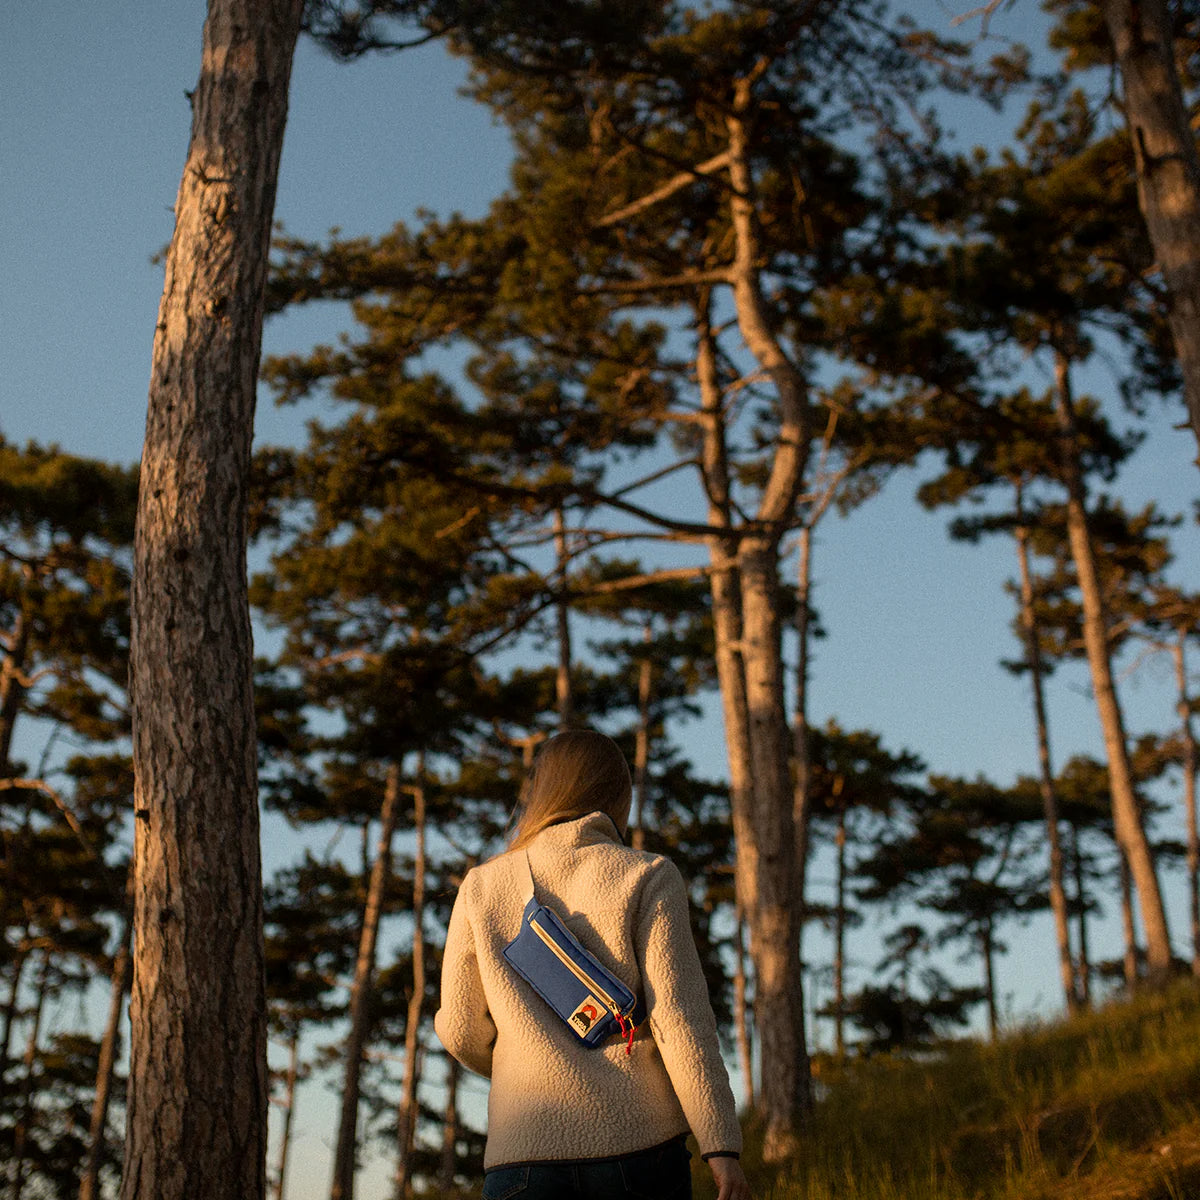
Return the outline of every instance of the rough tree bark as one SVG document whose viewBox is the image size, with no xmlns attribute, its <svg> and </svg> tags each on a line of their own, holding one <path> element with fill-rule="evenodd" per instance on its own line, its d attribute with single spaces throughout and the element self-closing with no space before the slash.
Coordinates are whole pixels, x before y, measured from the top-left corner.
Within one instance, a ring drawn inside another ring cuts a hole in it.
<svg viewBox="0 0 1200 1200">
<path fill-rule="evenodd" d="M 400 787 L 400 766 L 394 763 L 389 766 L 380 816 L 380 829 L 376 854 L 371 868 L 349 1005 L 349 1030 L 347 1035 L 341 1105 L 330 1195 L 331 1200 L 353 1200 L 356 1164 L 357 1130 L 361 1072 L 375 967 L 377 942 L 384 895 L 390 871 L 391 851 L 399 805 Z"/>
<path fill-rule="evenodd" d="M 1021 620 L 1026 646 L 1026 662 L 1029 672 L 1033 699 L 1039 762 L 1039 786 L 1047 835 L 1049 863 L 1049 896 L 1055 924 L 1061 983 L 1068 1012 L 1074 1015 L 1080 1008 L 1080 995 L 1070 943 L 1069 917 L 1064 882 L 1064 867 L 1061 846 L 1057 798 L 1053 777 L 1043 682 L 1044 672 L 1029 556 L 1029 532 L 1021 513 L 1021 495 L 1018 487 L 1017 501 L 1018 523 L 1014 531 L 1017 546 L 1020 576 Z"/>
<path fill-rule="evenodd" d="M 1146 940 L 1146 958 L 1150 981 L 1157 986 L 1165 982 L 1171 967 L 1171 950 L 1167 920 L 1150 846 L 1143 826 L 1133 778 L 1123 720 L 1112 672 L 1107 618 L 1086 509 L 1086 497 L 1076 449 L 1075 414 L 1067 356 L 1056 352 L 1056 408 L 1062 440 L 1061 467 L 1068 494 L 1067 513 L 1068 536 L 1080 588 L 1085 646 L 1106 751 L 1116 838 L 1126 857 L 1138 897 Z"/>
<path fill-rule="evenodd" d="M 140 483 L 132 599 L 131 685 L 136 831 L 135 957 L 131 1009 L 132 1040 L 122 1200 L 260 1200 L 264 1196 L 268 1080 L 252 651 L 245 569 L 247 494 L 267 259 L 293 55 L 303 0 L 209 0 L 188 154 L 179 190 L 156 330 Z"/>
<path fill-rule="evenodd" d="M 1193 431 L 1200 442 L 1200 161 L 1176 66 L 1171 11 L 1166 0 L 1099 0 L 1123 83 L 1125 112 L 1135 159 L 1140 207 L 1169 298 L 1168 319 L 1184 382 L 1184 394 Z"/>
</svg>

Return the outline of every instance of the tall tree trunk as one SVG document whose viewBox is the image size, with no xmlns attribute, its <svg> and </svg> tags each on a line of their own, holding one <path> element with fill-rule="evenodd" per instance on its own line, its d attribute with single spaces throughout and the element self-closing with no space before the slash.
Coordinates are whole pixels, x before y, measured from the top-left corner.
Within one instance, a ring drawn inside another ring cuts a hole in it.
<svg viewBox="0 0 1200 1200">
<path fill-rule="evenodd" d="M 188 154 L 175 207 L 175 223 L 156 328 L 139 498 L 132 598 L 131 686 L 136 829 L 136 897 L 131 1056 L 122 1200 L 262 1200 L 265 1194 L 268 1087 L 262 907 L 251 636 L 246 589 L 247 494 L 268 250 L 294 47 L 304 0 L 209 0 Z"/>
<path fill-rule="evenodd" d="M 12 1137 L 9 1200 L 21 1200 L 26 1179 L 25 1154 L 33 1119 L 33 1079 L 42 1020 L 48 989 L 49 967 L 49 952 L 43 950 L 30 1027 L 22 1063 L 23 1071 Z"/>
<path fill-rule="evenodd" d="M 1176 65 L 1172 31 L 1172 11 L 1166 0 L 1100 0 L 1100 6 L 1122 76 L 1126 115 L 1137 171 L 1139 203 L 1169 298 L 1168 319 L 1183 378 L 1185 398 L 1193 431 L 1200 442 L 1200 161 Z"/>
<path fill-rule="evenodd" d="M 797 644 L 796 691 L 792 737 L 793 787 L 793 818 L 796 847 L 796 873 L 795 892 L 797 908 L 798 942 L 797 952 L 803 979 L 804 964 L 803 939 L 808 917 L 807 906 L 807 871 L 810 841 L 810 743 L 807 704 L 812 608 L 811 604 L 812 578 L 812 524 L 806 524 L 801 531 L 798 564 L 796 626 Z"/>
<path fill-rule="evenodd" d="M 554 515 L 554 539 L 558 580 L 558 594 L 555 604 L 558 651 L 558 661 L 556 675 L 556 699 L 559 729 L 564 730 L 570 727 L 573 714 L 572 674 L 572 651 L 570 621 L 570 605 L 567 593 L 568 565 L 569 559 L 566 539 L 564 514 L 562 508 L 556 508 Z"/>
<path fill-rule="evenodd" d="M 438 1187 L 445 1196 L 454 1188 L 459 1128 L 458 1101 L 458 1089 L 461 1076 L 461 1068 L 457 1061 L 449 1056 L 447 1077 L 445 1085 L 445 1103 L 443 1123 L 443 1134 L 438 1182 Z"/>
<path fill-rule="evenodd" d="M 742 609 L 742 650 L 753 780 L 753 831 L 758 843 L 758 900 L 754 931 L 757 1024 L 762 1062 L 762 1104 L 765 1121 L 764 1158 L 780 1162 L 793 1153 L 797 1123 L 811 1108 L 810 1069 L 805 1041 L 803 990 L 799 958 L 799 899 L 795 894 L 796 852 L 787 722 L 785 716 L 779 602 L 778 551 L 784 532 L 794 524 L 808 450 L 808 398 L 805 382 L 775 336 L 760 292 L 760 254 L 748 138 L 753 77 L 738 80 L 726 122 L 729 140 L 730 214 L 734 240 L 731 280 L 739 329 L 750 353 L 771 380 L 779 404 L 779 431 L 756 516 L 759 533 L 741 538 L 737 553 Z"/>
<path fill-rule="evenodd" d="M 758 843 L 758 900 L 755 930 L 756 1023 L 761 1057 L 761 1095 L 767 1129 L 763 1153 L 769 1161 L 781 1161 L 793 1152 L 797 1119 L 808 1105 L 808 1061 L 803 1035 L 797 904 L 794 890 L 796 865 L 787 725 L 784 715 L 777 562 L 771 547 L 752 547 L 745 538 L 739 553 L 739 571 L 742 587 L 743 651 L 754 790 L 754 834 Z"/>
<path fill-rule="evenodd" d="M 639 715 L 635 746 L 634 775 L 633 783 L 635 814 L 632 830 L 631 843 L 634 849 L 644 850 L 648 795 L 648 776 L 652 680 L 652 662 L 651 658 L 652 628 L 651 621 L 646 621 L 643 631 L 644 653 L 639 663 L 638 682 L 638 697 Z"/>
<path fill-rule="evenodd" d="M 1118 861 L 1124 947 L 1123 960 L 1123 971 L 1127 988 L 1132 991 L 1137 987 L 1139 980 L 1139 952 L 1134 911 L 1131 874 L 1127 857 L 1122 849 L 1118 846 Z"/>
<path fill-rule="evenodd" d="M 349 1006 L 349 1030 L 347 1035 L 341 1105 L 330 1195 L 331 1200 L 352 1200 L 356 1165 L 357 1129 L 361 1071 L 374 976 L 378 935 L 384 895 L 390 870 L 391 850 L 399 806 L 400 784 L 400 764 L 392 763 L 388 769 L 380 818 L 380 829 L 375 858 L 371 869 Z"/>
<path fill-rule="evenodd" d="M 12 775 L 11 748 L 15 725 L 26 690 L 24 683 L 29 647 L 29 621 L 23 607 L 18 609 L 12 630 L 9 635 L 4 659 L 0 664 L 0 777 Z"/>
<path fill-rule="evenodd" d="M 119 1037 L 120 1024 L 128 982 L 131 962 L 134 888 L 135 879 L 131 863 L 128 871 L 121 943 L 114 959 L 111 983 L 109 1011 L 100 1047 L 95 1090 L 88 1139 L 88 1149 L 79 1190 L 79 1200 L 95 1200 L 99 1193 L 99 1173 L 104 1146 L 108 1115 Z"/>
<path fill-rule="evenodd" d="M 1087 911 L 1088 900 L 1082 851 L 1080 844 L 1080 832 L 1074 824 L 1068 823 L 1071 840 L 1070 853 L 1075 885 L 1077 928 L 1079 996 L 1082 1008 L 1089 1008 L 1091 1003 L 1091 969 Z"/>
<path fill-rule="evenodd" d="M 1191 943 L 1191 968 L 1194 976 L 1200 977 L 1200 835 L 1197 822 L 1196 779 L 1198 764 L 1197 743 L 1191 720 L 1191 700 L 1188 692 L 1185 650 L 1189 627 L 1183 626 L 1177 631 L 1177 639 L 1173 649 L 1178 697 L 1177 704 L 1183 742 L 1183 776 L 1187 837 L 1187 881 Z"/>
<path fill-rule="evenodd" d="M 1113 679 L 1108 634 L 1108 623 L 1087 516 L 1084 485 L 1079 463 L 1075 431 L 1075 415 L 1067 355 L 1056 351 L 1056 405 L 1062 438 L 1062 469 L 1068 493 L 1068 534 L 1081 594 L 1086 651 L 1106 749 L 1114 825 L 1118 842 L 1127 858 L 1140 905 L 1147 946 L 1146 955 L 1150 981 L 1161 986 L 1170 974 L 1171 950 L 1167 920 L 1153 858 L 1142 821 L 1132 773 L 1122 715 Z"/>
<path fill-rule="evenodd" d="M 697 310 L 697 376 L 701 400 L 702 474 L 708 499 L 708 522 L 721 532 L 710 538 L 708 547 L 712 569 L 709 576 L 716 664 L 729 772 L 731 816 L 735 842 L 735 890 L 738 908 L 749 928 L 751 960 L 755 953 L 755 929 L 758 888 L 758 851 L 753 825 L 753 791 L 745 675 L 741 651 L 742 637 L 741 589 L 737 561 L 737 539 L 731 535 L 732 516 L 726 434 L 722 395 L 718 377 L 715 340 L 710 321 L 708 296 Z"/>
<path fill-rule="evenodd" d="M 747 995 L 746 951 L 744 933 L 745 922 L 739 906 L 736 912 L 734 936 L 735 962 L 734 989 L 734 1016 L 739 1065 L 742 1073 L 744 1098 L 747 1109 L 752 1110 L 755 1105 L 754 1066 L 752 1038 L 749 1021 L 749 1010 Z"/>
<path fill-rule="evenodd" d="M 1069 920 L 1064 883 L 1064 870 L 1060 839 L 1058 808 L 1052 769 L 1043 682 L 1044 674 L 1029 555 L 1029 530 L 1023 523 L 1021 511 L 1021 488 L 1017 486 L 1018 524 L 1014 531 L 1017 546 L 1020 574 L 1021 615 L 1026 645 L 1026 660 L 1030 676 L 1038 744 L 1039 781 L 1048 846 L 1049 864 L 1049 896 L 1055 925 L 1061 983 L 1068 1012 L 1073 1015 L 1079 1008 L 1079 993 L 1070 944 Z"/>
<path fill-rule="evenodd" d="M 284 1200 L 286 1192 L 286 1176 L 291 1145 L 296 1097 L 296 1089 L 299 1073 L 299 1057 L 300 1023 L 296 1022 L 293 1026 L 289 1040 L 289 1058 L 285 1084 L 285 1099 L 283 1109 L 283 1118 L 275 1177 L 275 1200 Z"/>
<path fill-rule="evenodd" d="M 835 883 L 833 977 L 835 1030 L 835 1052 L 840 1059 L 845 1056 L 844 1024 L 845 994 L 845 938 L 847 919 L 845 892 L 845 878 L 847 831 L 846 826 L 847 814 L 844 805 L 839 812 L 835 841 L 836 852 Z M 840 795 L 842 779 L 839 775 L 835 781 L 835 795 Z"/>
<path fill-rule="evenodd" d="M 994 1042 L 998 1038 L 999 1026 L 999 1019 L 996 989 L 994 955 L 995 948 L 992 928 L 990 922 L 986 922 L 980 932 L 980 947 L 984 970 L 984 983 L 988 1016 L 990 1040 Z"/>
<path fill-rule="evenodd" d="M 11 972 L 9 991 L 4 1010 L 3 1026 L 0 1030 L 0 1088 L 4 1088 L 4 1081 L 10 1066 L 10 1057 L 13 1027 L 19 1013 L 20 989 L 25 966 L 29 958 L 28 943 L 29 929 L 27 925 L 14 957 L 8 966 Z"/>
<path fill-rule="evenodd" d="M 412 1194 L 412 1161 L 418 1110 L 417 1106 L 419 1037 L 426 983 L 425 946 L 423 923 L 426 867 L 426 797 L 424 783 L 424 763 L 423 758 L 418 770 L 418 784 L 412 789 L 414 824 L 416 839 L 412 908 L 413 930 L 412 956 L 413 984 L 406 1016 L 404 1071 L 401 1102 L 398 1109 L 396 1191 L 397 1200 L 409 1200 Z"/>
</svg>

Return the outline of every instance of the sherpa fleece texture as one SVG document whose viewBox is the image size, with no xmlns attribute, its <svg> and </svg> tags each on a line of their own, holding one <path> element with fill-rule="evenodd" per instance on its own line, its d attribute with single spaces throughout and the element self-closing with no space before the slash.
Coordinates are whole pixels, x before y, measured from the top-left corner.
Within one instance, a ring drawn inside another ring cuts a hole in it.
<svg viewBox="0 0 1200 1200">
<path fill-rule="evenodd" d="M 621 1155 L 652 1147 L 691 1129 L 701 1151 L 740 1151 L 742 1142 L 733 1096 L 719 1050 L 716 1024 L 689 922 L 687 893 L 681 873 L 667 858 L 625 847 L 610 817 L 599 812 L 543 830 L 527 847 L 539 901 L 552 906 L 583 945 L 620 979 L 643 996 L 649 1012 L 628 1054 L 620 1038 L 598 1048 L 585 1048 L 565 1024 L 502 957 L 503 948 L 518 934 L 528 891 L 519 851 L 506 853 L 469 871 L 455 901 L 443 958 L 441 1003 L 434 1026 L 446 1049 L 469 1069 L 491 1078 L 485 1168 L 523 1162 Z"/>
</svg>

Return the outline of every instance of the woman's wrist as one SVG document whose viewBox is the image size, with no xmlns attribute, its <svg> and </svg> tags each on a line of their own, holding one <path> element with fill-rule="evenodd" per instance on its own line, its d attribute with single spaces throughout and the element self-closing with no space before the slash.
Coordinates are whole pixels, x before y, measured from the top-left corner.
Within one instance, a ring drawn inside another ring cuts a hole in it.
<svg viewBox="0 0 1200 1200">
<path fill-rule="evenodd" d="M 725 1158 L 740 1159 L 740 1153 L 736 1151 L 721 1150 L 706 1153 L 701 1155 L 701 1159 L 706 1162 L 714 1158 Z"/>
</svg>

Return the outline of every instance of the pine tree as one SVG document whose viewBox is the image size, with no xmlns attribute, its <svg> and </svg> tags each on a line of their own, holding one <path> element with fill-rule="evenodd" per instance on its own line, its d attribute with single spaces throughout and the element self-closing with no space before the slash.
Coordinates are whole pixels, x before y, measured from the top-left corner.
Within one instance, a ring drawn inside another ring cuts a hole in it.
<svg viewBox="0 0 1200 1200">
<path fill-rule="evenodd" d="M 188 154 L 178 196 L 154 345 L 146 439 L 142 459 L 134 579 L 131 683 L 136 784 L 136 927 L 127 1144 L 121 1194 L 127 1200 L 176 1200 L 195 1195 L 261 1200 L 265 1192 L 267 1081 L 261 885 L 250 628 L 245 575 L 247 492 L 268 248 L 294 45 L 300 29 L 302 0 L 209 0 Z"/>
<path fill-rule="evenodd" d="M 972 167 L 962 164 L 958 177 L 961 247 L 952 253 L 953 279 L 965 326 L 1043 357 L 1053 369 L 1055 383 L 1043 402 L 1053 417 L 1054 462 L 1048 472 L 1066 495 L 1067 529 L 1081 596 L 1089 668 L 1109 764 L 1114 818 L 1136 885 L 1147 934 L 1151 976 L 1164 980 L 1172 957 L 1165 913 L 1150 848 L 1139 818 L 1127 738 L 1115 687 L 1094 537 L 1089 527 L 1087 475 L 1104 466 L 1088 460 L 1092 404 L 1074 396 L 1072 368 L 1095 353 L 1094 333 L 1102 327 L 1124 339 L 1128 365 L 1124 390 L 1128 400 L 1164 385 L 1157 307 L 1142 278 L 1149 251 L 1137 230 L 1121 217 L 1133 204 L 1132 179 L 1120 169 L 1120 136 L 1099 137 L 1085 98 L 1075 91 L 1050 108 L 1035 103 L 1021 132 L 1025 152 L 991 167 L 982 158 Z M 949 436 L 947 482 L 966 477 L 957 464 L 966 455 L 1003 460 L 1006 452 L 987 428 L 988 411 L 978 398 L 958 409 L 958 431 Z"/>
<path fill-rule="evenodd" d="M 834 321 L 834 306 L 822 302 L 848 276 L 867 281 L 904 243 L 893 212 L 867 199 L 855 158 L 832 147 L 828 122 L 902 108 L 877 91 L 864 98 L 852 62 L 870 63 L 907 97 L 933 81 L 922 56 L 935 42 L 919 34 L 896 36 L 853 6 L 817 15 L 755 4 L 736 14 L 667 11 L 654 4 L 623 9 L 614 22 L 602 6 L 531 14 L 501 4 L 484 14 L 445 5 L 430 10 L 429 28 L 462 17 L 455 35 L 480 65 L 476 90 L 515 130 L 518 152 L 513 189 L 483 222 L 433 221 L 417 235 L 401 228 L 378 243 L 286 244 L 277 300 L 379 294 L 384 302 L 361 307 L 368 340 L 342 354 L 322 351 L 278 374 L 281 388 L 302 391 L 329 380 L 345 391 L 377 386 L 381 348 L 394 363 L 429 345 L 461 340 L 473 355 L 466 374 L 487 420 L 503 418 L 519 462 L 532 446 L 553 446 L 569 471 L 508 474 L 474 463 L 476 494 L 607 515 L 596 536 L 617 535 L 616 522 L 639 521 L 651 538 L 691 539 L 707 549 L 731 777 L 741 905 L 750 925 L 763 1058 L 771 1066 L 763 1090 L 772 1154 L 783 1153 L 808 1093 L 800 982 L 790 733 L 784 712 L 778 559 L 786 532 L 796 526 L 813 423 L 810 347 Z M 691 519 L 652 508 L 636 494 L 677 468 L 655 467 L 617 487 L 583 473 L 585 450 L 651 444 L 662 431 L 677 431 L 683 461 L 699 471 L 701 491 Z M 365 6 L 324 28 L 350 54 L 382 40 L 378 14 L 414 12 L 410 5 Z M 466 462 L 440 451 L 409 456 L 436 477 L 464 481 Z M 686 371 L 695 371 L 698 401 L 679 387 Z M 661 320 L 689 347 L 680 361 Z"/>
</svg>

